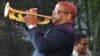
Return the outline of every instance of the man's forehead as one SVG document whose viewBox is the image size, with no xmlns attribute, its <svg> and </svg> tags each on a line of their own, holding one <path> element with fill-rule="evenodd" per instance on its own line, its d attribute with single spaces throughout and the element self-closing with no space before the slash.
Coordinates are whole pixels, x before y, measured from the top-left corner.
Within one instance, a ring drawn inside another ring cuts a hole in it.
<svg viewBox="0 0 100 56">
<path fill-rule="evenodd" d="M 80 42 L 89 42 L 89 38 L 82 38 Z"/>
<path fill-rule="evenodd" d="M 67 11 L 68 10 L 69 12 L 69 9 L 63 5 L 61 4 L 57 4 L 55 8 L 57 10 L 63 10 Z"/>
</svg>

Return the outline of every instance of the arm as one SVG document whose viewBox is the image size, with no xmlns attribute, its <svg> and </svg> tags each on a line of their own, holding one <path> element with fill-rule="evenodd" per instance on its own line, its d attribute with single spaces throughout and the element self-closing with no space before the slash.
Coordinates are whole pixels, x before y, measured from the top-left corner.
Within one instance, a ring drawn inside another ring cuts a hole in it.
<svg viewBox="0 0 100 56">
<path fill-rule="evenodd" d="M 52 30 L 50 30 L 50 32 L 44 37 L 44 35 L 39 32 L 35 31 L 36 29 L 32 31 L 32 29 L 28 30 L 29 31 L 29 35 L 31 35 L 32 38 L 31 39 L 33 44 L 34 43 L 37 50 L 42 53 L 48 53 L 49 52 L 55 51 L 59 49 L 62 48 L 67 45 L 67 42 L 69 42 L 69 39 L 67 37 L 70 37 L 68 36 L 68 33 L 60 29 L 52 29 Z M 33 33 L 36 33 L 34 34 L 34 37 L 32 37 L 33 36 Z M 66 42 L 66 44 L 64 44 Z M 34 32 L 32 33 L 32 32 Z M 66 48 L 67 48 L 67 47 Z"/>
</svg>

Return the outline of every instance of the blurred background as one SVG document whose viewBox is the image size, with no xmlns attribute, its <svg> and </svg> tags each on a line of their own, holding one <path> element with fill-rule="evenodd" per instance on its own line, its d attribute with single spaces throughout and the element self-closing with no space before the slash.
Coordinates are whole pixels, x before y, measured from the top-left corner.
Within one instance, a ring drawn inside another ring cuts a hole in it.
<svg viewBox="0 0 100 56">
<path fill-rule="evenodd" d="M 31 8 L 38 8 L 38 13 L 40 14 L 47 15 L 51 15 L 52 13 L 52 11 L 54 7 L 57 2 L 61 1 L 63 0 L 0 0 L 0 56 L 31 56 L 33 51 L 34 51 L 34 47 L 32 47 L 32 44 L 27 40 L 29 39 L 25 37 L 27 37 L 23 30 L 23 25 L 24 27 L 25 23 L 18 22 L 13 20 L 10 20 L 9 17 L 4 18 L 4 11 L 6 3 L 9 2 L 11 7 L 14 8 L 21 10 L 27 10 Z M 75 4 L 78 10 L 78 15 L 76 19 L 76 24 L 75 29 L 76 27 L 77 32 L 80 32 L 88 35 L 90 40 L 90 41 L 89 45 L 92 52 L 94 56 L 100 56 L 100 34 L 99 36 L 100 30 L 100 9 L 99 4 L 100 6 L 100 0 L 66 0 L 64 1 L 69 1 Z M 40 26 L 40 29 L 44 32 L 46 29 L 51 27 L 52 26 L 50 22 L 49 24 Z"/>
</svg>

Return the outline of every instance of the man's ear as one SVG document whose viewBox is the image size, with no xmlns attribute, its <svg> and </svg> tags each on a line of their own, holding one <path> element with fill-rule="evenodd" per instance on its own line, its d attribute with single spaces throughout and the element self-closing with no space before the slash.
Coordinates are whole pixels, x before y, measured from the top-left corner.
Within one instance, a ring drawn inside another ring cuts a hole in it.
<svg viewBox="0 0 100 56">
<path fill-rule="evenodd" d="M 65 21 L 70 22 L 72 22 L 71 16 L 70 12 L 69 14 L 67 14 L 64 16 L 65 20 Z"/>
<path fill-rule="evenodd" d="M 66 18 L 69 19 L 71 19 L 71 14 L 69 14 L 71 13 L 67 14 Z"/>
</svg>

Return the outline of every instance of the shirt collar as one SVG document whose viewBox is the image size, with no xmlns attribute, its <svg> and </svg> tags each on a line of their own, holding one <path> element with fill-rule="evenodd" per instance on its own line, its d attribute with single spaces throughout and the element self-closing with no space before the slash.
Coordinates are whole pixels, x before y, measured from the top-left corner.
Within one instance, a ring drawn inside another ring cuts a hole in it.
<svg viewBox="0 0 100 56">
<path fill-rule="evenodd" d="M 79 55 L 77 51 L 75 50 L 73 50 L 72 56 L 78 56 Z"/>
</svg>

